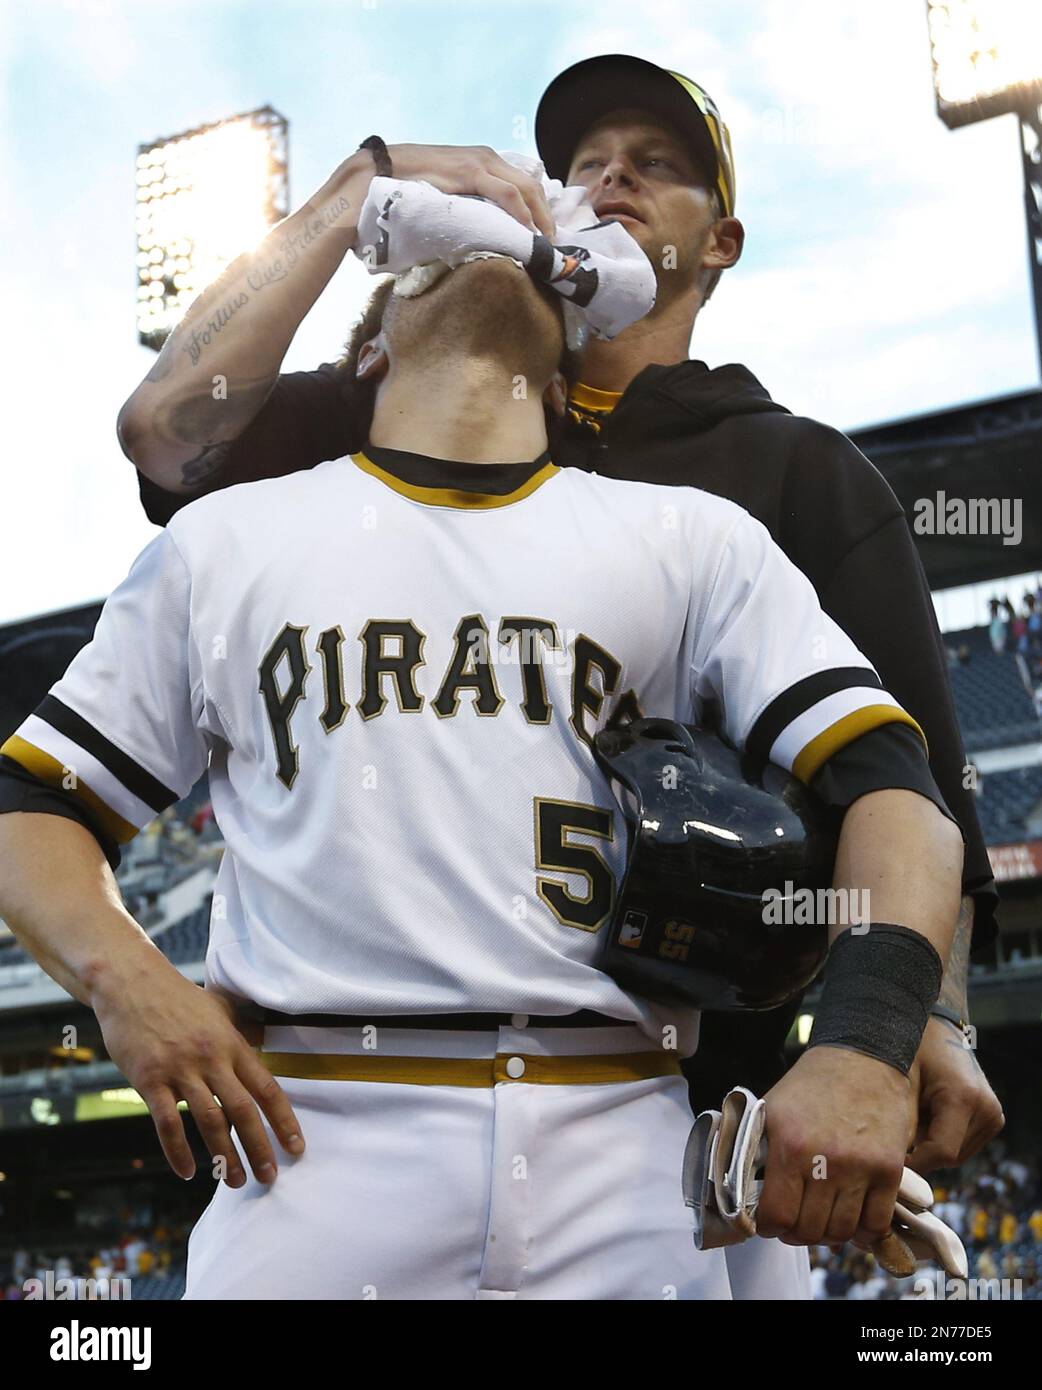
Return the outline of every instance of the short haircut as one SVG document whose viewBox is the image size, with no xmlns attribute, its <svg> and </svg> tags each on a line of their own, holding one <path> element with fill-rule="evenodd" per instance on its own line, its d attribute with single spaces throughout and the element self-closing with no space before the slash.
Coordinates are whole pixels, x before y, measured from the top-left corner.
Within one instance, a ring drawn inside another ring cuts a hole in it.
<svg viewBox="0 0 1042 1390">
<path fill-rule="evenodd" d="M 352 328 L 336 366 L 341 378 L 345 406 L 360 434 L 356 444 L 353 429 L 349 451 L 356 452 L 365 445 L 370 431 L 378 382 L 372 379 L 359 381 L 356 374 L 357 363 L 363 345 L 378 335 L 382 329 L 386 306 L 394 286 L 394 277 L 388 276 L 379 283 L 373 291 L 359 319 Z M 579 380 L 580 353 L 565 346 L 559 366 L 569 389 Z M 554 413 L 547 408 L 547 432 L 552 446 L 561 425 Z"/>
</svg>

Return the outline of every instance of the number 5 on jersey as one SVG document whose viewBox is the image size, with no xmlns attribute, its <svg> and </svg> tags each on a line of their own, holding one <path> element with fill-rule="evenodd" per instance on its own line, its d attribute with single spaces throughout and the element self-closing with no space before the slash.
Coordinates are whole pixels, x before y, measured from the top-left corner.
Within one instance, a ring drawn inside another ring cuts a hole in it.
<svg viewBox="0 0 1042 1390">
<path fill-rule="evenodd" d="M 584 897 L 574 894 L 566 882 L 537 873 L 537 893 L 562 924 L 595 933 L 611 915 L 615 897 L 615 878 L 609 865 L 595 846 L 572 842 L 569 836 L 576 833 L 597 837 L 610 842 L 614 839 L 614 818 L 611 812 L 594 806 L 545 798 L 534 798 L 536 870 L 565 870 L 584 879 L 588 888 Z"/>
</svg>

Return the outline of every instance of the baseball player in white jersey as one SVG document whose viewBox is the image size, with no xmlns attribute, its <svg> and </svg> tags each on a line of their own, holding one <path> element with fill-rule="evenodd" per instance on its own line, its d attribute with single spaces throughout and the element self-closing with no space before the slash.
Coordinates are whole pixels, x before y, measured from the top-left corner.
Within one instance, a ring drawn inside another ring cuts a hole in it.
<svg viewBox="0 0 1042 1390">
<path fill-rule="evenodd" d="M 72 786 L 97 840 L 71 820 L 45 815 L 0 816 L 0 854 L 36 846 L 0 898 L 0 910 L 45 967 L 97 1011 L 110 1052 L 149 1101 L 171 1163 L 190 1170 L 174 1102 L 184 1095 L 210 1146 L 232 1169 L 191 1236 L 187 1298 L 730 1298 L 724 1252 L 695 1250 L 679 1177 L 691 1116 L 677 1060 L 697 1047 L 698 1014 L 630 996 L 597 967 L 601 941 L 626 856 L 624 819 L 591 752 L 592 735 L 612 720 L 652 713 L 693 723 L 711 698 L 737 746 L 769 724 L 773 759 L 808 781 L 836 750 L 875 727 L 911 722 L 758 521 L 719 497 L 558 469 L 547 454 L 541 397 L 553 397 L 562 346 L 560 305 L 507 259 L 464 264 L 418 300 L 397 300 L 359 368 L 380 378 L 369 449 L 304 473 L 228 489 L 188 505 L 145 549 L 105 605 L 93 640 L 1 751 L 33 779 Z M 119 907 L 96 840 L 126 842 L 206 771 L 226 849 L 214 891 L 206 982 L 258 1020 L 259 1060 L 211 995 L 185 983 Z M 896 824 L 919 876 L 924 852 L 940 863 L 920 929 L 944 954 L 948 896 L 959 894 L 950 823 L 922 796 L 898 796 Z M 892 1138 L 909 1119 L 879 1120 L 908 1082 L 885 1063 L 824 1046 L 804 1088 L 847 1066 L 858 1101 Z M 53 857 L 89 909 L 62 933 Z M 871 837 L 852 826 L 859 875 L 876 882 Z M 805 1297 L 806 1259 L 772 1293 Z M 862 1182 L 866 1228 L 884 1229 L 889 1215 L 872 1210 Z M 236 1127 L 234 1150 L 215 1095 Z"/>
</svg>

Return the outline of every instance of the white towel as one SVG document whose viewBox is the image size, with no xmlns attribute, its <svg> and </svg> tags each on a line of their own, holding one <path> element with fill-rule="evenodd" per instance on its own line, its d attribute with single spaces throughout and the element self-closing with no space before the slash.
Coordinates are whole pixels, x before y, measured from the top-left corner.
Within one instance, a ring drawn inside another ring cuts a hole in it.
<svg viewBox="0 0 1042 1390">
<path fill-rule="evenodd" d="M 583 186 L 566 186 L 547 177 L 541 161 L 507 151 L 500 156 L 541 181 L 556 226 L 553 240 L 532 232 L 496 204 L 475 196 L 445 194 L 424 181 L 374 177 L 358 220 L 357 253 L 372 274 L 395 273 L 395 293 L 406 296 L 421 294 L 449 270 L 474 258 L 507 256 L 563 296 L 569 345 L 576 347 L 584 324 L 599 338 L 611 339 L 652 310 L 657 286 L 652 265 L 639 245 L 620 222 L 599 222 Z"/>
</svg>

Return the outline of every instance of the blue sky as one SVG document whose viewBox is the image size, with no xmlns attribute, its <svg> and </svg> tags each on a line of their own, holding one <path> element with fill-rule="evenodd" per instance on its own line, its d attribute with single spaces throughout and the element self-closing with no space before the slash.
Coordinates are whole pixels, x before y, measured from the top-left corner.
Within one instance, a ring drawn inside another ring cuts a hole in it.
<svg viewBox="0 0 1042 1390">
<path fill-rule="evenodd" d="M 681 0 L 620 0 L 571 6 L 537 0 L 362 0 L 154 4 L 38 1 L 0 8 L 0 159 L 3 260 L 6 528 L 0 574 L 0 622 L 105 595 L 155 532 L 139 510 L 134 478 L 114 439 L 115 412 L 153 358 L 135 342 L 134 165 L 137 144 L 269 102 L 290 119 L 291 204 L 300 204 L 365 136 L 377 130 L 386 140 L 489 145 L 533 153 L 531 121 L 540 93 L 556 71 L 594 52 L 633 52 L 696 77 L 713 94 L 731 128 L 736 152 L 738 209 L 749 235 L 744 259 L 724 280 L 696 327 L 691 354 L 712 364 L 743 360 L 789 408 L 846 428 L 1032 386 L 1037 382 L 1015 120 L 1010 116 L 949 133 L 934 113 L 924 4 L 910 0 L 732 0 L 726 7 Z M 371 284 L 357 264 L 347 263 L 302 326 L 286 360 L 290 369 L 333 357 Z"/>
</svg>

